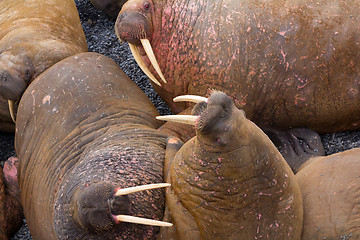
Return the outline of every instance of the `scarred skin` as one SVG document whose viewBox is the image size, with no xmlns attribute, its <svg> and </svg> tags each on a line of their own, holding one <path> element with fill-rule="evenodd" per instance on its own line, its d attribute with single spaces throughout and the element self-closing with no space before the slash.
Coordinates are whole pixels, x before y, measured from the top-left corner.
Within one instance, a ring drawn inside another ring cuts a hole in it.
<svg viewBox="0 0 360 240">
<path fill-rule="evenodd" d="M 153 219 L 162 220 L 165 202 L 164 190 L 160 189 L 146 191 L 118 197 L 114 196 L 116 189 L 146 184 L 163 182 L 163 169 L 166 140 L 170 135 L 170 127 L 164 127 L 167 131 L 156 130 L 162 123 L 154 118 L 159 113 L 143 92 L 121 71 L 117 64 L 108 58 L 96 53 L 83 53 L 66 59 L 55 65 L 39 76 L 26 91 L 20 102 L 16 127 L 15 148 L 17 155 L 21 161 L 19 173 L 19 181 L 21 189 L 21 198 L 27 223 L 34 239 L 154 239 L 160 229 L 156 227 L 125 223 L 116 224 L 111 215 L 124 214 Z M 177 131 L 181 132 L 180 125 Z"/>
<path fill-rule="evenodd" d="M 174 112 L 179 112 L 187 106 L 182 103 L 173 103 L 171 98 L 184 94 L 208 95 L 210 89 L 220 90 L 229 95 L 238 107 L 244 110 L 249 118 L 261 127 L 273 127 L 284 129 L 299 127 L 307 127 L 320 133 L 359 129 L 360 119 L 360 102 L 359 89 L 360 65 L 358 61 L 360 52 L 359 37 L 360 30 L 359 17 L 360 2 L 355 0 L 317 1 L 308 0 L 296 1 L 275 0 L 265 1 L 227 0 L 223 1 L 215 0 L 208 1 L 200 0 L 180 1 L 152 0 L 129 0 L 123 7 L 115 25 L 115 30 L 119 38 L 134 44 L 139 45 L 139 37 L 144 37 L 150 40 L 156 58 L 167 81 L 161 87 L 153 85 L 156 90 Z M 159 78 L 154 69 L 149 67 L 153 74 Z M 145 63 L 149 64 L 148 58 L 143 56 Z M 140 46 L 140 54 L 145 54 Z"/>
<path fill-rule="evenodd" d="M 10 117 L 8 104 L 7 100 L 18 101 L 25 90 L 29 83 L 45 70 L 57 62 L 67 57 L 78 53 L 87 51 L 87 45 L 80 21 L 76 6 L 73 0 L 54 0 L 50 1 L 34 0 L 23 1 L 21 0 L 5 0 L 0 2 L 0 131 L 14 131 L 14 125 Z"/>
<path fill-rule="evenodd" d="M 288 239 L 301 239 L 303 209 L 300 190 L 296 182 L 295 177 L 290 168 L 275 147 L 264 133 L 253 123 L 245 118 L 244 112 L 236 108 L 228 96 L 219 92 L 214 92 L 210 97 L 205 107 L 195 114 L 200 116 L 195 125 L 196 136 L 181 146 L 175 138 L 168 141 L 165 166 L 165 178 L 171 185 L 166 194 L 167 217 L 174 223 L 174 229 L 162 229 L 159 239 Z"/>
<path fill-rule="evenodd" d="M 303 198 L 304 210 L 304 222 L 303 239 L 360 239 L 359 196 L 360 183 L 359 185 L 360 149 L 357 148 L 325 157 L 315 157 L 308 161 L 296 175 L 296 179 L 300 187 Z"/>
<path fill-rule="evenodd" d="M 23 217 L 22 209 L 20 199 L 20 191 L 17 176 L 17 170 L 19 163 L 18 159 L 14 157 L 10 157 L 4 164 L 4 167 L 0 167 L 0 239 L 4 240 L 8 239 L 18 230 L 22 223 Z"/>
<path fill-rule="evenodd" d="M 116 18 L 121 9 L 123 5 L 127 0 L 90 0 L 90 1 L 97 9 L 101 10 L 105 13 L 112 18 Z"/>
</svg>

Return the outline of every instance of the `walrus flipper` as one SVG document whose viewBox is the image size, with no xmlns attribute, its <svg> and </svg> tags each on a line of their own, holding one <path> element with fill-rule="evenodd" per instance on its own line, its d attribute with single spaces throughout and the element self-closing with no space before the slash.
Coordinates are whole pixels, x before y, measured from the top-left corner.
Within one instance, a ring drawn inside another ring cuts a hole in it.
<svg viewBox="0 0 360 240">
<path fill-rule="evenodd" d="M 263 130 L 273 142 L 287 162 L 295 174 L 298 172 L 300 167 L 310 158 L 316 156 L 324 156 L 325 152 L 320 136 L 315 132 L 309 129 L 305 128 L 295 128 L 288 131 L 281 131 L 268 128 Z"/>
</svg>

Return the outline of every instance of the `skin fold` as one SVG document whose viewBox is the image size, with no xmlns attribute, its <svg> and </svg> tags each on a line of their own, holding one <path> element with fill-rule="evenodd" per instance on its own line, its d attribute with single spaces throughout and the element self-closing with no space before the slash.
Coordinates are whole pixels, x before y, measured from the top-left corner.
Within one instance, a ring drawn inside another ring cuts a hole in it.
<svg viewBox="0 0 360 240">
<path fill-rule="evenodd" d="M 50 1 L 32 0 L 25 1 L 19 0 L 5 0 L 0 2 L 0 104 L 0 131 L 14 131 L 14 125 L 10 117 L 8 99 L 14 102 L 18 101 L 30 82 L 34 79 L 41 73 L 55 63 L 67 57 L 78 53 L 87 51 L 87 45 L 80 21 L 76 6 L 73 0 L 54 0 Z M 15 104 L 14 113 L 16 110 L 17 104 Z"/>
<path fill-rule="evenodd" d="M 360 28 L 359 23 L 359 2 L 354 0 L 316 1 L 307 0 L 297 1 L 274 0 L 268 1 L 227 0 L 223 1 L 215 0 L 207 1 L 192 0 L 188 1 L 174 0 L 129 0 L 123 7 L 116 21 L 115 30 L 119 38 L 132 44 L 151 73 L 161 85 L 154 84 L 154 88 L 176 114 L 188 106 L 184 103 L 175 103 L 171 100 L 176 96 L 186 94 L 207 96 L 212 89 L 223 91 L 231 97 L 237 107 L 244 110 L 248 118 L 262 128 L 267 127 L 285 129 L 303 127 L 322 133 L 359 129 L 360 119 L 359 75 L 360 67 L 358 63 L 360 48 L 358 43 Z M 149 41 L 166 83 L 160 79 L 159 73 L 155 70 L 140 43 L 141 38 Z"/>
</svg>

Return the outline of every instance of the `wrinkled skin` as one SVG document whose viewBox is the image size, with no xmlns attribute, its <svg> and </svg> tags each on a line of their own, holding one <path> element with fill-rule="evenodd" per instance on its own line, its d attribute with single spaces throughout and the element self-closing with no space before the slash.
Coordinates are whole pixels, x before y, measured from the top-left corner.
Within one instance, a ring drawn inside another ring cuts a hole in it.
<svg viewBox="0 0 360 240">
<path fill-rule="evenodd" d="M 360 187 L 359 180 L 360 175 L 358 170 L 360 166 L 360 148 L 354 149 L 324 157 L 316 157 L 308 161 L 302 168 L 296 176 L 296 179 L 300 187 L 303 198 L 304 210 L 304 220 L 303 239 L 360 239 L 359 197 L 360 199 L 359 191 Z"/>
<path fill-rule="evenodd" d="M 154 118 L 159 114 L 148 98 L 120 69 L 116 63 L 104 56 L 94 53 L 84 53 L 66 59 L 55 65 L 39 76 L 26 91 L 20 102 L 16 127 L 15 150 L 21 162 L 19 178 L 22 204 L 29 228 L 34 239 L 154 239 L 160 228 L 156 227 L 113 221 L 112 214 L 125 214 L 159 220 L 163 218 L 165 199 L 163 189 L 150 190 L 118 197 L 114 196 L 116 189 L 146 184 L 163 182 L 163 169 L 166 140 L 169 134 L 157 130 L 161 123 Z"/>
<path fill-rule="evenodd" d="M 169 140 L 166 158 L 166 164 L 169 169 L 165 169 L 165 176 L 172 186 L 167 190 L 166 201 L 172 221 L 175 223 L 175 232 L 171 238 L 164 228 L 163 239 L 297 239 L 301 238 L 303 212 L 301 194 L 293 173 L 281 155 L 265 134 L 254 124 L 245 118 L 244 112 L 236 108 L 229 97 L 223 93 L 215 92 L 210 97 L 206 105 L 196 115 L 200 114 L 199 118 L 195 123 L 196 137 L 184 144 L 176 154 L 178 142 L 174 139 Z"/>
<path fill-rule="evenodd" d="M 106 14 L 112 18 L 116 18 L 121 9 L 123 5 L 127 0 L 90 0 L 90 1 L 97 9 L 101 10 Z"/>
<path fill-rule="evenodd" d="M 20 190 L 17 177 L 17 170 L 19 163 L 18 159 L 14 157 L 10 157 L 4 164 L 4 167 L 0 167 L 0 239 L 7 239 L 11 236 L 18 230 L 22 223 L 23 216 L 21 204 L 20 199 Z"/>
<path fill-rule="evenodd" d="M 119 38 L 132 44 L 137 45 L 145 63 L 149 66 L 149 60 L 139 42 L 139 38 L 145 38 L 149 40 L 167 83 L 162 82 L 161 87 L 154 85 L 155 89 L 176 114 L 188 105 L 172 102 L 173 97 L 184 94 L 208 95 L 210 89 L 220 90 L 229 95 L 238 107 L 244 110 L 249 118 L 261 127 L 273 127 L 284 129 L 299 127 L 306 127 L 321 133 L 359 129 L 360 119 L 360 102 L 359 89 L 360 66 L 358 62 L 360 51 L 359 38 L 360 28 L 359 1 L 351 0 L 315 1 L 309 0 L 293 1 L 277 0 L 265 1 L 227 0 L 223 1 L 213 0 L 208 1 L 200 0 L 181 1 L 177 0 L 129 0 L 123 7 L 115 25 L 115 30 Z M 160 80 L 153 67 L 149 67 L 150 71 Z"/>
<path fill-rule="evenodd" d="M 0 2 L 0 131 L 14 131 L 14 125 L 10 117 L 8 104 L 7 100 L 18 101 L 27 87 L 29 83 L 45 70 L 57 62 L 67 57 L 78 53 L 87 51 L 87 45 L 80 21 L 76 6 L 73 0 L 55 0 L 51 1 L 33 0 L 24 1 L 22 0 L 5 0 Z"/>
</svg>

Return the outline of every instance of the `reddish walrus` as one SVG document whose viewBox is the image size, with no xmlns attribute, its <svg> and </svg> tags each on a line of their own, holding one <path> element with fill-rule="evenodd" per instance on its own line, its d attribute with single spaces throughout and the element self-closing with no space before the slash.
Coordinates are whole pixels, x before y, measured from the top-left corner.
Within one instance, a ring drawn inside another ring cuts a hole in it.
<svg viewBox="0 0 360 240">
<path fill-rule="evenodd" d="M 249 118 L 261 127 L 272 127 L 286 129 L 297 127 L 306 127 L 321 133 L 360 129 L 360 43 L 360 2 L 356 0 L 321 0 L 315 2 L 311 0 L 288 1 L 282 0 L 256 0 L 252 1 L 240 0 L 191 0 L 187 1 L 171 0 L 129 0 L 123 7 L 116 21 L 115 28 L 118 37 L 123 41 L 128 41 L 139 64 L 144 70 L 151 79 L 158 82 L 161 86 L 154 85 L 155 89 L 175 113 L 185 108 L 185 104 L 173 103 L 172 98 L 179 95 L 192 94 L 207 96 L 209 89 L 216 89 L 224 92 L 230 96 L 238 107 L 244 110 Z"/>
<path fill-rule="evenodd" d="M 56 64 L 38 77 L 27 89 L 20 102 L 16 127 L 15 148 L 20 161 L 19 178 L 23 208 L 32 236 L 36 239 L 153 239 L 159 237 L 171 238 L 174 228 L 158 236 L 159 228 L 151 225 L 171 226 L 170 223 L 135 218 L 137 217 L 160 220 L 164 218 L 165 205 L 174 204 L 175 198 L 165 201 L 165 192 L 160 190 L 140 191 L 131 187 L 164 182 L 163 176 L 171 164 L 163 159 L 170 159 L 174 148 L 171 136 L 182 133 L 182 128 L 173 132 L 167 123 L 159 129 L 160 124 L 155 118 L 158 113 L 148 98 L 120 69 L 115 62 L 97 53 L 83 53 L 68 58 Z M 196 213 L 187 223 L 198 222 L 192 236 L 205 236 L 211 238 L 226 237 L 229 233 L 223 231 L 215 232 L 210 222 L 228 218 L 224 214 L 229 214 L 229 219 L 216 226 L 217 230 L 231 226 L 234 235 L 240 232 L 254 236 L 267 233 L 271 236 L 289 235 L 293 239 L 299 239 L 302 223 L 302 206 L 300 193 L 291 170 L 269 139 L 253 124 L 245 119 L 243 112 L 231 107 L 231 114 L 217 125 L 211 125 L 218 120 L 218 115 L 206 115 L 201 137 L 203 142 L 215 140 L 214 147 L 218 152 L 211 152 L 212 146 L 201 145 L 199 151 L 210 151 L 202 161 L 192 161 L 190 168 L 209 168 L 205 174 L 191 175 L 187 180 L 193 183 L 193 187 L 173 185 L 185 193 L 189 190 L 205 198 L 196 208 L 183 206 Z M 183 217 L 184 209 L 175 203 L 175 209 L 170 210 L 177 230 L 187 233 L 189 224 L 179 223 L 173 216 Z M 237 145 L 241 139 L 250 146 L 238 150 Z M 248 170 L 244 176 L 240 174 L 246 164 Z M 244 155 L 243 161 L 237 157 L 240 150 Z M 229 188 L 223 189 L 228 183 L 233 183 Z M 228 158 L 233 151 L 235 159 Z M 230 104 L 231 100 L 226 98 L 225 104 Z M 205 162 L 217 160 L 216 164 Z M 223 133 L 224 127 L 230 131 Z M 236 213 L 244 213 L 244 218 Z M 143 223 L 142 225 L 125 222 Z M 215 102 L 215 106 L 224 104 Z M 220 136 L 222 140 L 213 139 Z M 216 96 L 209 98 L 215 101 Z"/>
<path fill-rule="evenodd" d="M 87 45 L 80 21 L 76 6 L 73 0 L 53 0 L 49 1 L 37 0 L 4 0 L 0 2 L 0 113 L 0 131 L 13 131 L 14 127 L 9 110 L 8 101 L 13 109 L 13 103 L 19 100 L 22 94 L 30 82 L 46 69 L 55 63 L 67 57 L 78 53 L 87 51 Z"/>
</svg>

